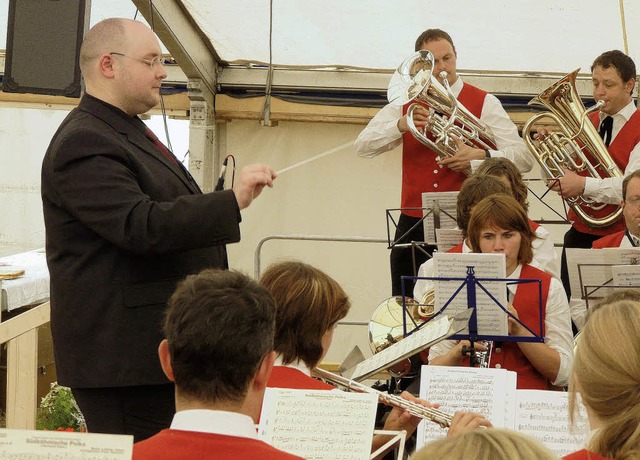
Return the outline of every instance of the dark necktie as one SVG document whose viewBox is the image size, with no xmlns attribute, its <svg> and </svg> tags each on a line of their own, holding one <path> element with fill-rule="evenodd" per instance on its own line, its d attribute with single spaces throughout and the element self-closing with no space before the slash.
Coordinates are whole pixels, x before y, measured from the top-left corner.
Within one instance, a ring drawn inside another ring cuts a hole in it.
<svg viewBox="0 0 640 460">
<path fill-rule="evenodd" d="M 612 135 L 613 119 L 611 116 L 606 116 L 601 123 L 599 133 L 603 140 L 606 146 L 609 147 L 611 140 Z"/>
<path fill-rule="evenodd" d="M 146 129 L 146 134 L 147 138 L 151 140 L 157 147 L 164 156 L 171 161 L 174 165 L 178 166 L 178 161 L 175 157 L 169 150 L 157 137 L 147 126 Z"/>
</svg>

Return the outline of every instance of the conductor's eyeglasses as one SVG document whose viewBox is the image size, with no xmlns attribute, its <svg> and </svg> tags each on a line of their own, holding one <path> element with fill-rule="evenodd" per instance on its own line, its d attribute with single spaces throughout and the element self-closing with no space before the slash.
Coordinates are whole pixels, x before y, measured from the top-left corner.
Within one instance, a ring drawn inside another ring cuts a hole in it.
<svg viewBox="0 0 640 460">
<path fill-rule="evenodd" d="M 115 55 L 125 57 L 139 61 L 144 63 L 148 65 L 152 69 L 161 67 L 163 65 L 162 58 L 158 56 L 155 57 L 150 60 L 149 59 L 139 58 L 123 54 L 124 53 L 115 52 L 111 52 L 108 54 Z"/>
</svg>

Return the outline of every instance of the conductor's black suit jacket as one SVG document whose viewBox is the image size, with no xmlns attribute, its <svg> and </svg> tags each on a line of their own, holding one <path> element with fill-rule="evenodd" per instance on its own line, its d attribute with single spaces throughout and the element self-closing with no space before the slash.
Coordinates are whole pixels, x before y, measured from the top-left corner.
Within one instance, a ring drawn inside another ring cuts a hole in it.
<svg viewBox="0 0 640 460">
<path fill-rule="evenodd" d="M 95 98 L 85 95 L 78 106 L 65 119 L 53 138 L 43 161 L 41 186 L 46 233 L 46 252 L 51 281 L 51 324 L 59 384 L 81 388 L 109 387 L 168 383 L 158 363 L 157 348 L 162 338 L 162 320 L 167 301 L 179 280 L 206 267 L 227 268 L 225 243 L 240 241 L 240 212 L 233 191 L 203 194 L 187 173 L 164 156 L 145 135 L 143 122 Z"/>
</svg>

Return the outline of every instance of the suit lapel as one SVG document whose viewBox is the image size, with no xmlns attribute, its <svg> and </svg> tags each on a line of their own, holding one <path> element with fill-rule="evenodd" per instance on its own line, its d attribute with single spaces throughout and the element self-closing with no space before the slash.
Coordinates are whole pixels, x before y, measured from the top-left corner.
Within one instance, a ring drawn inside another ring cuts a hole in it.
<svg viewBox="0 0 640 460">
<path fill-rule="evenodd" d="M 200 188 L 186 168 L 180 163 L 174 164 L 159 151 L 157 146 L 141 132 L 132 125 L 130 121 L 119 115 L 94 98 L 85 96 L 81 100 L 78 108 L 87 112 L 101 119 L 107 123 L 118 133 L 126 137 L 127 140 L 138 149 L 151 156 L 155 159 L 160 162 L 187 186 L 190 191 L 195 194 L 201 194 L 202 192 Z"/>
</svg>

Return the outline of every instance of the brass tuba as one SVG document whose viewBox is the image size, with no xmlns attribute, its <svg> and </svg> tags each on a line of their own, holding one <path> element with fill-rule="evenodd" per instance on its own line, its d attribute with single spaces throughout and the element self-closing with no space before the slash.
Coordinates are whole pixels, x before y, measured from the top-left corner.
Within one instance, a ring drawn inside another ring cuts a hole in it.
<svg viewBox="0 0 640 460">
<path fill-rule="evenodd" d="M 452 157 L 457 151 L 457 146 L 452 136 L 475 148 L 495 150 L 496 146 L 493 134 L 488 126 L 476 117 L 455 98 L 446 79 L 446 72 L 441 72 L 443 85 L 433 76 L 434 58 L 430 51 L 422 50 L 413 54 L 403 61 L 393 75 L 387 91 L 388 99 L 393 105 L 404 105 L 414 100 L 407 110 L 407 124 L 412 135 L 421 143 L 437 153 L 440 158 Z M 419 103 L 429 109 L 429 122 L 421 129 L 417 128 L 413 120 L 413 113 Z"/>
<path fill-rule="evenodd" d="M 531 100 L 528 104 L 541 104 L 552 111 L 534 115 L 523 127 L 523 138 L 527 146 L 536 158 L 547 178 L 557 179 L 564 175 L 562 167 L 577 173 L 586 171 L 589 177 L 597 178 L 622 177 L 623 173 L 614 162 L 595 127 L 588 118 L 588 114 L 600 108 L 604 101 L 599 101 L 587 111 L 579 96 L 575 86 L 576 75 L 580 69 L 576 69 Z M 623 209 L 619 206 L 612 212 L 600 218 L 591 217 L 585 210 L 585 206 L 598 211 L 606 206 L 583 196 L 565 199 L 580 220 L 592 227 L 607 227 L 621 218 Z M 558 133 L 552 133 L 537 142 L 532 141 L 531 134 L 532 126 L 544 117 L 554 121 L 562 130 Z M 587 154 L 595 160 L 593 165 L 589 159 Z M 603 175 L 598 174 L 599 169 Z"/>
</svg>

